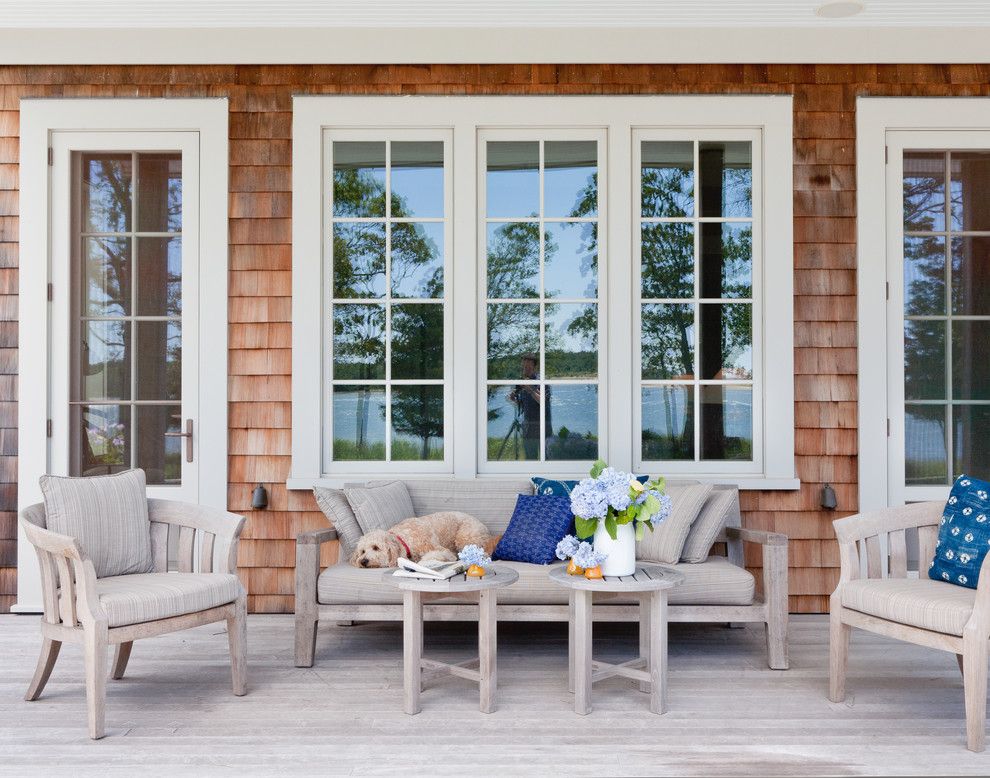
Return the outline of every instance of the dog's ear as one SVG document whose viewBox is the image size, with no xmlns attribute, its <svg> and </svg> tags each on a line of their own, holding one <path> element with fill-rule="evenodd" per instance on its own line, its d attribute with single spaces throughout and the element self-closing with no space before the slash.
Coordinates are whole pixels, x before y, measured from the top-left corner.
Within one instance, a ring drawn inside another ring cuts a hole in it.
<svg viewBox="0 0 990 778">
<path fill-rule="evenodd" d="M 359 560 L 361 553 L 360 543 L 351 553 L 348 560 L 351 565 L 356 567 L 359 566 Z"/>
<path fill-rule="evenodd" d="M 387 567 L 396 567 L 398 564 L 398 558 L 404 550 L 400 548 L 399 542 L 393 537 L 389 536 L 385 545 L 388 556 L 388 562 Z"/>
</svg>

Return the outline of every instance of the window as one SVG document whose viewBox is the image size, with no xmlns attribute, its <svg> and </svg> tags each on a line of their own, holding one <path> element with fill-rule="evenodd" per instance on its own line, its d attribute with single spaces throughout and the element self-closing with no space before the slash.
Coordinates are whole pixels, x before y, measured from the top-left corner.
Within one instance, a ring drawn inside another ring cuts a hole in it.
<svg viewBox="0 0 990 778">
<path fill-rule="evenodd" d="M 496 474 L 582 476 L 598 456 L 619 467 L 769 488 L 796 488 L 793 459 L 791 100 L 786 97 L 295 97 L 293 101 L 293 341 L 292 488 L 341 483 L 357 476 L 443 475 L 467 478 Z M 764 213 L 773 213 L 773 231 L 765 230 Z"/>
</svg>

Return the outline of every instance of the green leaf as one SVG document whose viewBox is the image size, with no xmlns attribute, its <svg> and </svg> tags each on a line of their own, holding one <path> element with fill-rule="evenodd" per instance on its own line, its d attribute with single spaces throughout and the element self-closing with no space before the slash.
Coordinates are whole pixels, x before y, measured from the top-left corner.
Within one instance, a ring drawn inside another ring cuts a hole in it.
<svg viewBox="0 0 990 778">
<path fill-rule="evenodd" d="M 598 519 L 587 519 L 580 517 L 575 517 L 575 524 L 576 534 L 579 540 L 585 540 L 593 536 L 597 528 Z"/>
<path fill-rule="evenodd" d="M 601 459 L 597 459 L 593 465 L 590 471 L 591 478 L 598 478 L 606 467 L 607 467 L 607 463 Z"/>
<path fill-rule="evenodd" d="M 635 535 L 636 541 L 642 541 L 644 534 L 644 522 L 636 522 L 635 527 Z"/>
<path fill-rule="evenodd" d="M 642 511 L 645 516 L 651 517 L 660 510 L 661 506 L 660 502 L 654 495 L 650 494 L 647 497 L 642 506 Z"/>
<path fill-rule="evenodd" d="M 617 540 L 617 525 L 615 517 L 610 515 L 605 518 L 605 528 L 609 535 L 613 540 Z"/>
</svg>

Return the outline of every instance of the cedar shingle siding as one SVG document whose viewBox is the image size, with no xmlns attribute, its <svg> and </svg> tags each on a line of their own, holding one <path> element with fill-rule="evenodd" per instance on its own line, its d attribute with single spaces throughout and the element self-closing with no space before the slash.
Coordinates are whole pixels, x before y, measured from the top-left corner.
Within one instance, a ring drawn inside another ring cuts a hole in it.
<svg viewBox="0 0 990 778">
<path fill-rule="evenodd" d="M 309 493 L 285 490 L 290 457 L 291 96 L 304 93 L 457 94 L 752 94 L 781 93 L 794 95 L 795 372 L 797 470 L 803 484 L 800 492 L 745 492 L 742 499 L 746 526 L 785 532 L 791 539 L 791 609 L 800 612 L 823 612 L 839 573 L 831 520 L 856 511 L 855 143 L 855 97 L 862 95 L 990 95 L 990 65 L 508 65 L 362 66 L 0 67 L 0 611 L 7 611 L 15 598 L 16 528 L 16 422 L 18 215 L 18 108 L 21 97 L 166 97 L 227 96 L 230 100 L 230 341 L 229 345 L 230 459 L 229 509 L 249 515 L 239 563 L 253 611 L 292 611 L 294 535 L 326 523 Z M 258 481 L 272 484 L 268 511 L 250 512 L 251 491 Z M 820 487 L 826 481 L 835 485 L 839 511 L 819 510 Z"/>
</svg>

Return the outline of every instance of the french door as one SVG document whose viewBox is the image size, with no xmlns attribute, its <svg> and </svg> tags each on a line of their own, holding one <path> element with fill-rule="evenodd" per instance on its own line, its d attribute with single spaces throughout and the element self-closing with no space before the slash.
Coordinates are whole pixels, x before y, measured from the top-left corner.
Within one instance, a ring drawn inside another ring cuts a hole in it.
<svg viewBox="0 0 990 778">
<path fill-rule="evenodd" d="M 139 466 L 146 472 L 149 495 L 199 502 L 199 152 L 197 132 L 52 132 L 52 234 L 51 451 L 51 472 L 76 476 L 108 474 Z"/>
<path fill-rule="evenodd" d="M 990 479 L 990 312 L 990 131 L 900 131 L 887 133 L 887 327 L 888 479 L 890 504 L 944 499 L 954 478 L 961 473 Z"/>
</svg>

